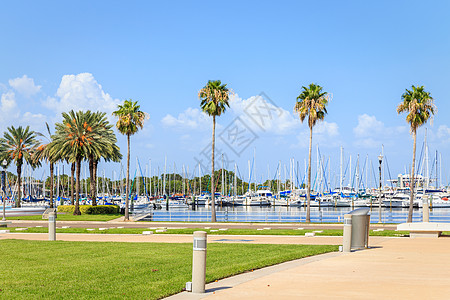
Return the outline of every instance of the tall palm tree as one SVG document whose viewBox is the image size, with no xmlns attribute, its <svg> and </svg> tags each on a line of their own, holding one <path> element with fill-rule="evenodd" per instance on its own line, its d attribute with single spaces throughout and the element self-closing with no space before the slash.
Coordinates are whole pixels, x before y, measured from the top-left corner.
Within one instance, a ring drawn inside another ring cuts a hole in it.
<svg viewBox="0 0 450 300">
<path fill-rule="evenodd" d="M 398 114 L 405 112 L 407 112 L 406 120 L 409 124 L 411 133 L 413 136 L 413 156 L 410 180 L 410 202 L 408 216 L 408 223 L 412 221 L 415 178 L 415 167 L 416 145 L 416 132 L 419 127 L 425 124 L 428 120 L 432 118 L 436 111 L 436 106 L 434 105 L 434 101 L 429 92 L 424 91 L 424 86 L 417 86 L 412 85 L 412 90 L 406 89 L 405 93 L 401 94 L 402 102 L 398 105 L 397 110 Z"/>
<path fill-rule="evenodd" d="M 302 86 L 302 90 L 301 94 L 297 97 L 295 106 L 294 107 L 294 112 L 298 113 L 299 117 L 302 123 L 308 116 L 308 126 L 310 130 L 309 149 L 308 177 L 307 190 L 307 207 L 306 222 L 310 222 L 310 205 L 311 183 L 311 161 L 312 139 L 312 132 L 313 128 L 318 121 L 323 120 L 327 112 L 326 107 L 329 101 L 329 96 L 327 92 L 323 92 L 321 86 L 311 83 L 308 87 Z"/>
<path fill-rule="evenodd" d="M 198 92 L 198 96 L 201 101 L 200 106 L 203 112 L 213 117 L 212 144 L 212 152 L 211 191 L 211 207 L 212 213 L 211 222 L 216 222 L 215 201 L 215 190 L 214 167 L 215 143 L 215 134 L 216 116 L 220 116 L 221 114 L 225 112 L 226 108 L 229 107 L 229 97 L 231 92 L 226 86 L 226 84 L 222 84 L 220 80 L 209 80 L 207 84 Z"/>
<path fill-rule="evenodd" d="M 54 145 L 53 150 L 56 157 L 66 160 L 71 163 L 75 163 L 76 171 L 75 198 L 75 206 L 74 215 L 81 215 L 79 208 L 80 184 L 81 180 L 80 176 L 81 170 L 81 162 L 92 150 L 98 148 L 101 143 L 101 136 L 89 125 L 93 123 L 93 115 L 90 111 L 86 112 L 79 111 L 75 113 L 73 110 L 68 113 L 63 113 L 63 122 L 55 124 L 56 130 L 55 134 L 52 137 Z"/>
<path fill-rule="evenodd" d="M 130 186 L 129 179 L 130 157 L 130 136 L 135 134 L 138 130 L 143 128 L 144 121 L 146 118 L 146 113 L 140 111 L 140 107 L 137 103 L 137 101 L 132 101 L 131 99 L 124 101 L 123 105 L 118 105 L 118 110 L 114 111 L 113 115 L 119 118 L 118 119 L 116 126 L 120 133 L 127 136 L 127 162 L 126 185 L 126 196 L 125 215 L 124 219 L 129 221 L 129 200 Z"/>
<path fill-rule="evenodd" d="M 70 186 L 70 193 L 71 205 L 74 205 L 74 189 L 75 177 L 74 179 L 76 168 L 76 164 L 72 162 L 71 165 L 71 169 Z"/>
<path fill-rule="evenodd" d="M 21 177 L 22 167 L 24 160 L 33 167 L 39 165 L 38 161 L 33 160 L 33 154 L 39 146 L 39 143 L 37 139 L 37 134 L 28 127 L 24 128 L 22 126 L 16 127 L 12 126 L 7 128 L 7 132 L 4 133 L 4 137 L 0 139 L 0 162 L 5 159 L 9 162 L 14 161 L 17 171 L 17 198 L 15 202 L 15 207 L 20 207 L 22 194 L 21 193 Z"/>
<path fill-rule="evenodd" d="M 38 162 L 46 160 L 49 164 L 50 174 L 50 208 L 54 207 L 53 199 L 54 187 L 54 165 L 56 161 L 50 154 L 51 152 L 51 132 L 48 123 L 46 123 L 47 131 L 49 136 L 46 136 L 40 133 L 36 132 L 39 136 L 42 136 L 46 138 L 48 142 L 46 143 L 41 143 L 36 149 L 33 156 L 33 161 L 37 164 Z"/>
</svg>

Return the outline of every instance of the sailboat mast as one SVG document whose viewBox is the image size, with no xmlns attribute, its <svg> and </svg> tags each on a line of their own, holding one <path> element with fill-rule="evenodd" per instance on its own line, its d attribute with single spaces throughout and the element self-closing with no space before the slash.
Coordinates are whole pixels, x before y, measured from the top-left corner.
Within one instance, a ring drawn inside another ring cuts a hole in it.
<svg viewBox="0 0 450 300">
<path fill-rule="evenodd" d="M 359 169 L 359 154 L 357 154 L 356 172 L 355 176 L 356 178 L 356 192 L 359 193 L 359 176 L 360 178 Z"/>
<path fill-rule="evenodd" d="M 366 159 L 365 166 L 366 164 L 365 177 L 365 193 L 367 193 L 368 185 L 368 173 L 369 165 L 368 154 L 366 154 Z"/>
<path fill-rule="evenodd" d="M 167 156 L 165 156 L 164 174 L 163 179 L 163 187 L 162 192 L 163 190 L 163 195 L 166 195 L 166 174 L 167 160 Z"/>
<path fill-rule="evenodd" d="M 385 167 L 386 159 L 383 159 L 382 162 L 382 167 L 383 171 L 382 176 L 382 184 L 383 182 L 382 186 L 384 186 L 385 179 L 385 175 L 386 169 Z M 382 143 L 382 155 L 384 158 L 384 146 Z"/>
<path fill-rule="evenodd" d="M 255 176 L 254 175 L 255 181 L 255 187 L 254 185 L 255 191 L 254 189 L 255 193 L 257 189 L 257 183 L 256 168 L 256 146 L 254 149 L 254 153 L 253 164 L 254 168 L 252 169 L 254 169 L 253 173 Z"/>
<path fill-rule="evenodd" d="M 280 160 L 278 165 L 277 172 L 277 177 L 278 181 L 277 186 L 277 193 L 279 197 L 280 194 L 280 185 L 281 179 L 280 181 L 281 171 L 281 160 Z"/>
<path fill-rule="evenodd" d="M 152 196 L 152 174 L 151 159 L 149 159 L 149 194 L 151 198 Z"/>
<path fill-rule="evenodd" d="M 424 184 L 425 188 L 425 192 L 428 187 L 429 185 L 429 160 L 428 153 L 427 136 L 427 128 L 425 128 L 425 137 L 424 141 L 425 147 L 425 182 Z"/>
<path fill-rule="evenodd" d="M 251 171 L 250 160 L 248 160 L 248 165 L 249 175 L 248 190 L 250 193 L 251 178 Z"/>
<path fill-rule="evenodd" d="M 58 165 L 56 169 L 57 177 L 57 198 L 60 197 L 60 165 L 58 162 Z M 57 203 L 57 201 L 54 202 Z"/>
<path fill-rule="evenodd" d="M 223 152 L 221 155 L 222 165 L 221 176 L 222 174 L 221 183 L 222 181 L 221 192 L 222 196 L 224 196 L 225 191 L 224 182 L 225 184 L 224 179 L 224 165 Z"/>
<path fill-rule="evenodd" d="M 435 185 L 437 190 L 438 186 L 438 153 L 436 149 L 435 158 L 436 174 Z"/>
<path fill-rule="evenodd" d="M 350 154 L 349 161 L 349 181 L 348 186 L 351 187 L 353 186 L 351 186 L 352 184 L 352 158 Z"/>
<path fill-rule="evenodd" d="M 440 153 L 440 157 L 439 162 L 440 165 L 439 170 L 439 188 L 443 187 L 442 186 L 442 153 Z"/>
<path fill-rule="evenodd" d="M 317 189 L 320 190 L 321 178 L 320 165 L 319 148 L 318 143 L 316 146 L 317 153 L 316 154 L 317 158 L 316 163 L 317 161 L 316 177 L 318 181 Z"/>
<path fill-rule="evenodd" d="M 237 168 L 236 164 L 235 162 L 234 171 L 234 195 L 236 198 L 237 194 L 237 174 L 236 176 Z"/>
<path fill-rule="evenodd" d="M 199 174 L 198 172 L 199 176 L 199 193 L 200 191 L 199 195 L 202 195 L 202 185 L 201 178 L 202 180 L 201 173 L 201 169 L 200 162 L 198 166 L 199 168 L 199 172 L 198 170 Z"/>
<path fill-rule="evenodd" d="M 343 148 L 341 145 L 340 151 L 341 149 L 340 153 L 341 151 L 340 160 L 340 177 L 339 188 L 341 194 L 342 192 L 343 176 Z"/>
</svg>

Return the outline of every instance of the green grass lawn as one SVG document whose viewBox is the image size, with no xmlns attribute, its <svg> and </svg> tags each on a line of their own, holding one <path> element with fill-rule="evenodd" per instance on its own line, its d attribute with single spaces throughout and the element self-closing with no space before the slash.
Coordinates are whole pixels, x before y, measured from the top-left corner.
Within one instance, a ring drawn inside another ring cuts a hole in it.
<svg viewBox="0 0 450 300">
<path fill-rule="evenodd" d="M 115 228 L 104 230 L 100 230 L 96 228 L 93 230 L 88 231 L 87 228 L 58 228 L 56 233 L 85 233 L 108 234 L 142 234 L 143 231 L 152 231 L 156 234 L 193 234 L 194 231 L 202 230 L 208 232 L 209 235 L 289 235 L 304 236 L 306 232 L 318 231 L 313 229 L 304 230 L 282 229 L 261 230 L 251 229 L 229 229 L 225 231 L 216 231 L 206 230 L 202 228 L 174 229 L 168 229 L 167 232 L 157 233 L 153 230 L 146 228 Z M 370 231 L 370 236 L 408 236 L 409 232 L 405 231 L 386 230 L 382 231 Z M 339 229 L 325 229 L 320 232 L 316 232 L 316 236 L 343 236 L 343 230 Z M 41 233 L 47 233 L 49 228 L 43 227 L 30 227 L 24 231 L 16 231 L 18 232 Z M 15 231 L 16 228 L 10 227 L 11 232 Z"/>
<path fill-rule="evenodd" d="M 58 221 L 109 221 L 120 217 L 123 215 L 117 214 L 91 215 L 85 214 L 81 215 L 77 215 L 62 213 L 58 213 L 57 218 Z M 26 216 L 8 217 L 5 219 L 12 220 L 41 220 L 42 222 L 42 215 L 32 215 L 30 216 Z"/>
<path fill-rule="evenodd" d="M 0 247 L 2 254 L 0 261 L 0 298 L 5 299 L 158 299 L 182 291 L 186 281 L 191 281 L 192 244 L 132 243 L 40 241 L 0 240 Z M 209 244 L 207 255 L 207 281 L 209 282 L 243 272 L 286 261 L 338 250 L 338 246 L 308 245 L 264 245 L 242 244 Z"/>
</svg>

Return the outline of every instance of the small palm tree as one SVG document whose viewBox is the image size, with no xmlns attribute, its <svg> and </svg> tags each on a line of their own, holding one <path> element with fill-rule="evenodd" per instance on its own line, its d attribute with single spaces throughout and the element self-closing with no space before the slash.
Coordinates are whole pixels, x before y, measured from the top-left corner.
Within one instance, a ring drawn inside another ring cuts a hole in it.
<svg viewBox="0 0 450 300">
<path fill-rule="evenodd" d="M 212 164 L 211 179 L 211 209 L 212 214 L 211 221 L 216 223 L 215 200 L 215 191 L 214 166 L 215 144 L 215 134 L 216 116 L 220 116 L 221 114 L 225 112 L 226 108 L 229 107 L 229 97 L 231 92 L 226 86 L 226 84 L 222 84 L 220 80 L 213 81 L 209 80 L 207 84 L 198 92 L 198 96 L 201 101 L 200 106 L 203 112 L 213 117 L 212 144 L 212 156 L 211 160 Z"/>
<path fill-rule="evenodd" d="M 135 134 L 138 130 L 143 128 L 144 121 L 146 118 L 146 113 L 140 111 L 140 107 L 137 103 L 137 101 L 132 101 L 132 99 L 124 101 L 123 105 L 118 105 L 118 110 L 114 111 L 113 115 L 119 118 L 118 119 L 116 126 L 120 133 L 127 136 L 127 162 L 126 185 L 126 194 L 125 215 L 124 219 L 129 221 L 129 202 L 130 184 L 129 179 L 130 157 L 130 136 Z"/>
<path fill-rule="evenodd" d="M 20 207 L 21 199 L 21 176 L 22 166 L 25 161 L 33 167 L 39 165 L 39 162 L 33 159 L 33 154 L 39 146 L 39 143 L 37 139 L 37 134 L 28 127 L 24 128 L 22 126 L 16 127 L 12 126 L 7 128 L 7 132 L 4 133 L 4 137 L 0 139 L 0 162 L 5 158 L 8 162 L 14 161 L 17 169 L 17 175 L 18 179 L 17 184 L 17 197 L 15 203 L 15 207 Z"/>
<path fill-rule="evenodd" d="M 405 112 L 407 112 L 406 120 L 409 124 L 411 133 L 413 136 L 413 156 L 410 180 L 410 202 L 407 223 L 412 222 L 414 193 L 415 179 L 415 167 L 416 145 L 416 132 L 419 127 L 425 124 L 428 120 L 432 118 L 436 111 L 436 106 L 434 105 L 434 101 L 429 92 L 424 91 L 424 86 L 417 86 L 412 85 L 412 90 L 406 89 L 402 96 L 402 102 L 398 105 L 397 110 L 398 114 Z"/>
<path fill-rule="evenodd" d="M 307 190 L 307 207 L 306 222 L 310 222 L 310 205 L 311 183 L 311 161 L 312 139 L 312 131 L 314 126 L 318 121 L 323 120 L 327 112 L 326 107 L 329 101 L 329 96 L 327 92 L 323 92 L 321 86 L 312 83 L 307 87 L 303 86 L 301 94 L 297 98 L 296 103 L 294 107 L 294 112 L 298 113 L 299 117 L 302 123 L 308 116 L 308 126 L 310 130 L 309 149 L 308 177 Z"/>
</svg>

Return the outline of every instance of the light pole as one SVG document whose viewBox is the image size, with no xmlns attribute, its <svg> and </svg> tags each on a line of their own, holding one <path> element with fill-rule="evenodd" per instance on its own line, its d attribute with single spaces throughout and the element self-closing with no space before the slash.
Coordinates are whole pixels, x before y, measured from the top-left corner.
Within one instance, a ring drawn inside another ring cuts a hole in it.
<svg viewBox="0 0 450 300">
<path fill-rule="evenodd" d="M 379 219 L 378 223 L 382 223 L 382 213 L 381 208 L 382 190 L 382 180 L 381 169 L 382 165 L 383 155 L 380 154 L 378 157 L 379 163 Z"/>
<path fill-rule="evenodd" d="M 6 220 L 5 215 L 6 195 L 5 197 L 6 181 L 6 170 L 7 162 L 5 158 L 2 163 L 3 171 L 2 169 L 1 176 L 1 188 L 2 192 L 3 210 L 3 215 L 2 222 L 5 222 Z"/>
</svg>

